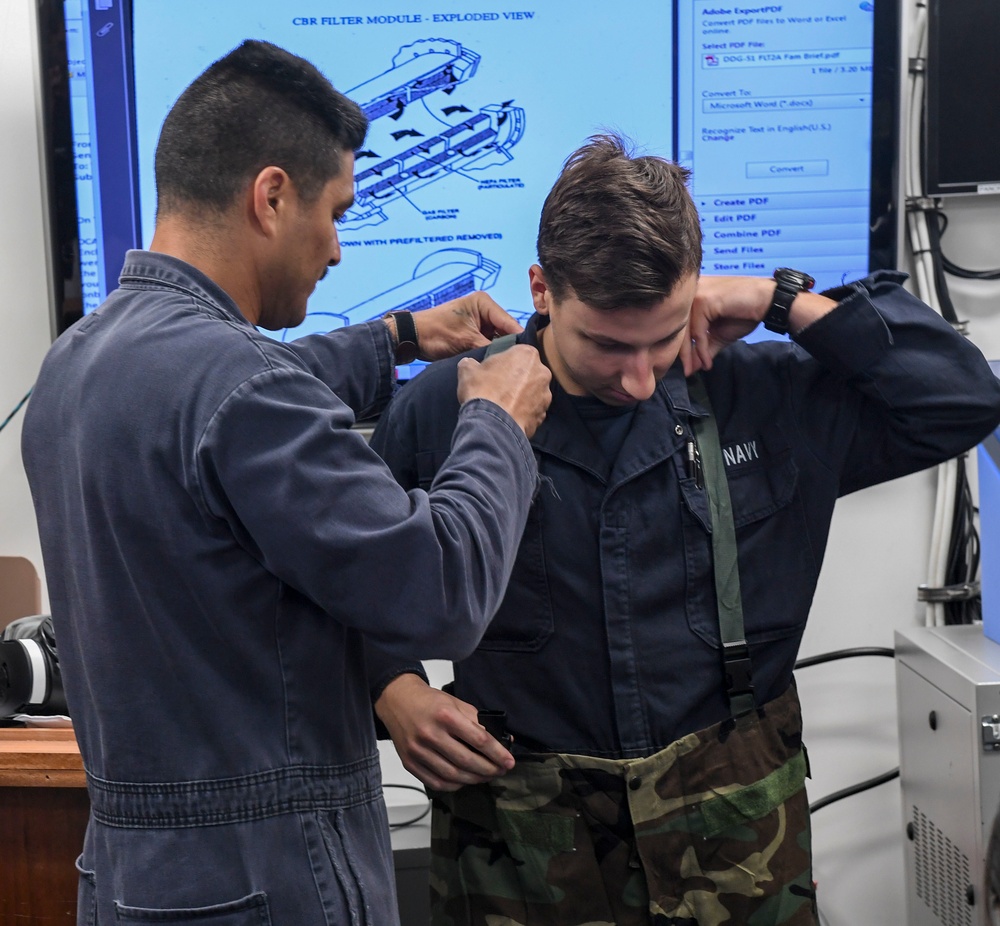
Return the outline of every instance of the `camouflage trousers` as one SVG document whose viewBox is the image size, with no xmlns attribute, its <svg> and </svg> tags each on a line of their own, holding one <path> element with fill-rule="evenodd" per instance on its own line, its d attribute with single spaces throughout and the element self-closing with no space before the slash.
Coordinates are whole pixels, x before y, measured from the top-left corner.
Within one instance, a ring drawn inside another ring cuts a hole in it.
<svg viewBox="0 0 1000 926">
<path fill-rule="evenodd" d="M 520 756 L 513 771 L 491 783 L 434 795 L 431 848 L 432 926 L 780 926 L 814 926 L 818 922 L 812 878 L 809 815 L 804 783 L 808 768 L 801 742 L 801 717 L 794 687 L 758 711 L 747 725 L 728 722 L 688 735 L 648 758 L 619 760 L 556 754 Z"/>
</svg>

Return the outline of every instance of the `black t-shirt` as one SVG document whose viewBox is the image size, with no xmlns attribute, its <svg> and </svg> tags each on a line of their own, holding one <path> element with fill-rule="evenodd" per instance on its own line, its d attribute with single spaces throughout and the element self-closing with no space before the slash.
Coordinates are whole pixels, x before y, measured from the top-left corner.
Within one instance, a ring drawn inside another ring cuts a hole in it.
<svg viewBox="0 0 1000 926">
<path fill-rule="evenodd" d="M 582 396 L 568 395 L 570 401 L 594 438 L 609 464 L 613 464 L 630 429 L 636 405 L 615 406 L 607 404 L 590 395 Z"/>
</svg>

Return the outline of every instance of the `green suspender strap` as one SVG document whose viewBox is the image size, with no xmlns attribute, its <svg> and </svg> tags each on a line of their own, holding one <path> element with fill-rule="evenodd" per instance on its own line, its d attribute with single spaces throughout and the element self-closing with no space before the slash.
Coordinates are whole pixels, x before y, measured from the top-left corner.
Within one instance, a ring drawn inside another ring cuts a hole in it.
<svg viewBox="0 0 1000 926">
<path fill-rule="evenodd" d="M 493 355 L 504 351 L 513 346 L 516 342 L 516 334 L 508 334 L 496 338 L 491 342 L 487 349 L 484 360 Z"/>
<path fill-rule="evenodd" d="M 707 391 L 701 377 L 696 375 L 688 380 L 689 395 L 709 412 L 706 417 L 693 419 L 693 427 L 703 469 L 711 516 L 714 572 L 726 687 L 732 716 L 737 719 L 743 717 L 754 718 L 755 705 L 748 645 L 745 637 L 735 529 L 730 495 L 718 430 Z"/>
</svg>

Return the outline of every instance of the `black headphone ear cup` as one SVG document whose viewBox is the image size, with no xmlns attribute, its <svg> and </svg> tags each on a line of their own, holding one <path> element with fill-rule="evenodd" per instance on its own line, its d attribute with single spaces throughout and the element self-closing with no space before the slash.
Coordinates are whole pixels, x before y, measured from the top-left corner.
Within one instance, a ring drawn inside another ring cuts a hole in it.
<svg viewBox="0 0 1000 926">
<path fill-rule="evenodd" d="M 5 629 L 0 644 L 0 719 L 21 713 L 35 715 L 66 715 L 67 709 L 51 616 L 39 615 L 15 620 Z"/>
<path fill-rule="evenodd" d="M 32 694 L 34 675 L 31 656 L 22 640 L 0 642 L 0 717 L 9 717 L 21 712 L 22 708 L 29 703 Z"/>
</svg>

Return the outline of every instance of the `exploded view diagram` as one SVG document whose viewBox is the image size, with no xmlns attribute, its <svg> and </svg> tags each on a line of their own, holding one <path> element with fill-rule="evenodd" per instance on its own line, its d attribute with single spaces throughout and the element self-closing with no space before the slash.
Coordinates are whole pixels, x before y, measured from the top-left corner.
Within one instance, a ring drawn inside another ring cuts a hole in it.
<svg viewBox="0 0 1000 926">
<path fill-rule="evenodd" d="M 341 312 L 323 311 L 310 311 L 302 328 L 291 330 L 285 328 L 280 339 L 287 340 L 307 334 L 324 332 L 344 325 L 360 323 L 381 317 L 391 311 L 405 310 L 415 312 L 452 300 L 479 290 L 486 290 L 493 286 L 501 269 L 499 264 L 475 250 L 463 248 L 443 248 L 430 253 L 417 263 L 410 277 Z"/>
<path fill-rule="evenodd" d="M 345 92 L 359 103 L 371 122 L 365 146 L 355 154 L 355 203 L 339 222 L 342 229 L 358 229 L 387 221 L 386 207 L 410 197 L 413 192 L 453 174 L 466 174 L 505 164 L 514 159 L 510 151 L 524 136 L 525 112 L 511 101 L 490 102 L 474 111 L 462 102 L 469 93 L 454 97 L 455 91 L 474 78 L 481 57 L 458 42 L 445 39 L 422 39 L 400 48 L 388 70 Z"/>
<path fill-rule="evenodd" d="M 463 248 L 448 248 L 435 251 L 421 259 L 414 269 L 411 278 L 346 311 L 345 315 L 348 325 L 380 317 L 391 311 L 405 310 L 413 312 L 432 307 L 478 290 L 485 290 L 493 286 L 501 267 L 477 251 Z"/>
</svg>

